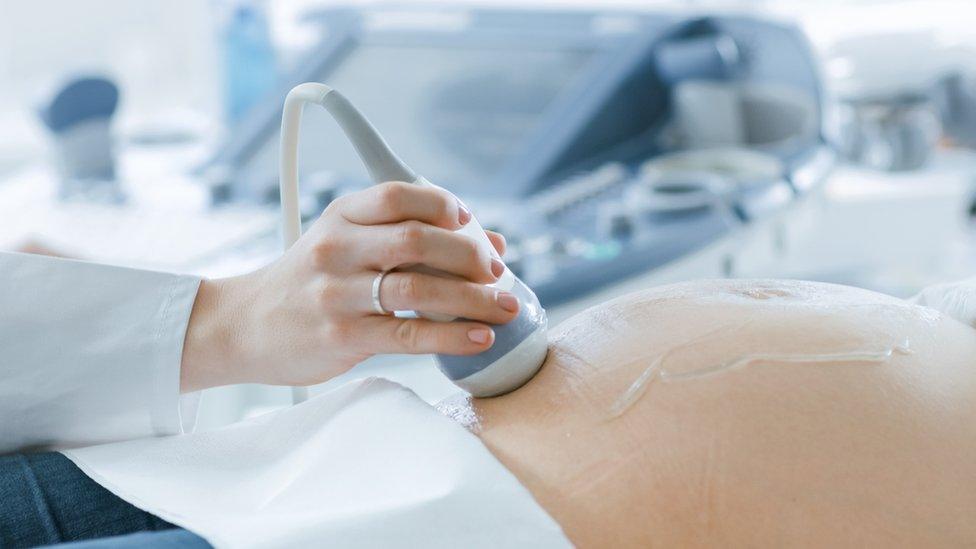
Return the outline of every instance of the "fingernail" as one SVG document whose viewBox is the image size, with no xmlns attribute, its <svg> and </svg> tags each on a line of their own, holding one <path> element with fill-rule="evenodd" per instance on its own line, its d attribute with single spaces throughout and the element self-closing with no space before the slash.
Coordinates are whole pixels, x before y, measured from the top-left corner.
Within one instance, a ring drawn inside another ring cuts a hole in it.
<svg viewBox="0 0 976 549">
<path fill-rule="evenodd" d="M 492 337 L 492 333 L 490 329 L 486 328 L 475 328 L 468 331 L 467 333 L 469 340 L 477 344 L 484 344 L 488 342 Z"/>
<path fill-rule="evenodd" d="M 459 200 L 457 200 L 458 210 L 458 221 L 462 226 L 467 224 L 471 219 L 472 215 L 469 209 Z"/>
<path fill-rule="evenodd" d="M 503 262 L 496 258 L 492 258 L 491 263 L 491 271 L 495 278 L 500 278 L 504 274 L 505 270 L 505 266 Z"/>
<path fill-rule="evenodd" d="M 498 303 L 501 308 L 509 312 L 517 312 L 519 308 L 519 303 L 517 297 L 511 293 L 507 292 L 498 292 L 496 298 Z"/>
</svg>

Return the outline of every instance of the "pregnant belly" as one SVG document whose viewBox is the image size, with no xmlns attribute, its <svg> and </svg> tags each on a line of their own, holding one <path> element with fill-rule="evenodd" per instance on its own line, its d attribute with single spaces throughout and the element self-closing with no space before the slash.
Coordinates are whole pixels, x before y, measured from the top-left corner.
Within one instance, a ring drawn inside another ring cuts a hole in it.
<svg viewBox="0 0 976 549">
<path fill-rule="evenodd" d="M 934 312 L 883 295 L 841 286 L 787 281 L 705 281 L 657 288 L 609 302 L 580 314 L 553 330 L 549 358 L 537 377 L 522 389 L 501 398 L 460 402 L 444 407 L 465 420 L 491 450 L 526 485 L 578 545 L 672 545 L 759 544 L 768 545 L 959 544 L 976 542 L 976 459 L 976 331 Z"/>
</svg>

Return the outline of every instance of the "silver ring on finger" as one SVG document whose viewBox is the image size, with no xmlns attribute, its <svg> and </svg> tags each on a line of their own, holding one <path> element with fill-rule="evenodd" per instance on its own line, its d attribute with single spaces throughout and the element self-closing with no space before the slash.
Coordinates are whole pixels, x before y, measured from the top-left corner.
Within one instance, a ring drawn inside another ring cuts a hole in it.
<svg viewBox="0 0 976 549">
<path fill-rule="evenodd" d="M 372 306 L 375 312 L 380 315 L 388 316 L 394 314 L 390 311 L 387 311 L 382 305 L 380 297 L 380 290 L 383 279 L 389 272 L 388 270 L 384 270 L 377 273 L 373 280 L 371 296 Z"/>
</svg>

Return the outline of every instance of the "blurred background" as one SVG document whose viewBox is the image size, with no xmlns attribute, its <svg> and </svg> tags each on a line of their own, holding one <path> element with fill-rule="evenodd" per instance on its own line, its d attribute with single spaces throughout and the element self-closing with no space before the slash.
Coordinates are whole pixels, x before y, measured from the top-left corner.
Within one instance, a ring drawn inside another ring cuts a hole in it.
<svg viewBox="0 0 976 549">
<path fill-rule="evenodd" d="M 87 0 L 0 0 L 0 248 L 217 277 L 252 271 L 279 255 L 277 175 L 278 128 L 283 95 L 296 83 L 319 80 L 340 89 L 369 117 L 408 164 L 463 197 L 485 225 L 509 237 L 508 264 L 540 297 L 555 323 L 590 305 L 642 287 L 701 277 L 788 277 L 843 283 L 907 297 L 926 284 L 976 275 L 976 39 L 965 1 L 548 1 L 405 3 L 310 0 Z M 301 154 L 303 216 L 311 222 L 334 198 L 371 184 L 354 151 L 323 112 L 306 112 Z M 288 401 L 284 388 L 238 387 L 215 390 L 204 401 L 201 423 L 213 426 Z M 425 358 L 381 357 L 358 366 L 349 376 L 387 374 L 432 401 L 453 391 Z"/>
</svg>

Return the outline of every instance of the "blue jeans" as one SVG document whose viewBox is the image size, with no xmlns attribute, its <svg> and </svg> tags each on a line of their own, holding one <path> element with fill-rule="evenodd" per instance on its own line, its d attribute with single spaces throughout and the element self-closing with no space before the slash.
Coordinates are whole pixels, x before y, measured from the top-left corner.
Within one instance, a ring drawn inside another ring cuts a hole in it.
<svg viewBox="0 0 976 549">
<path fill-rule="evenodd" d="M 56 452 L 24 455 L 0 456 L 0 549 L 69 543 L 72 548 L 156 547 L 177 548 L 210 548 L 209 544 L 202 538 L 127 503 L 93 481 L 64 456 Z"/>
</svg>

